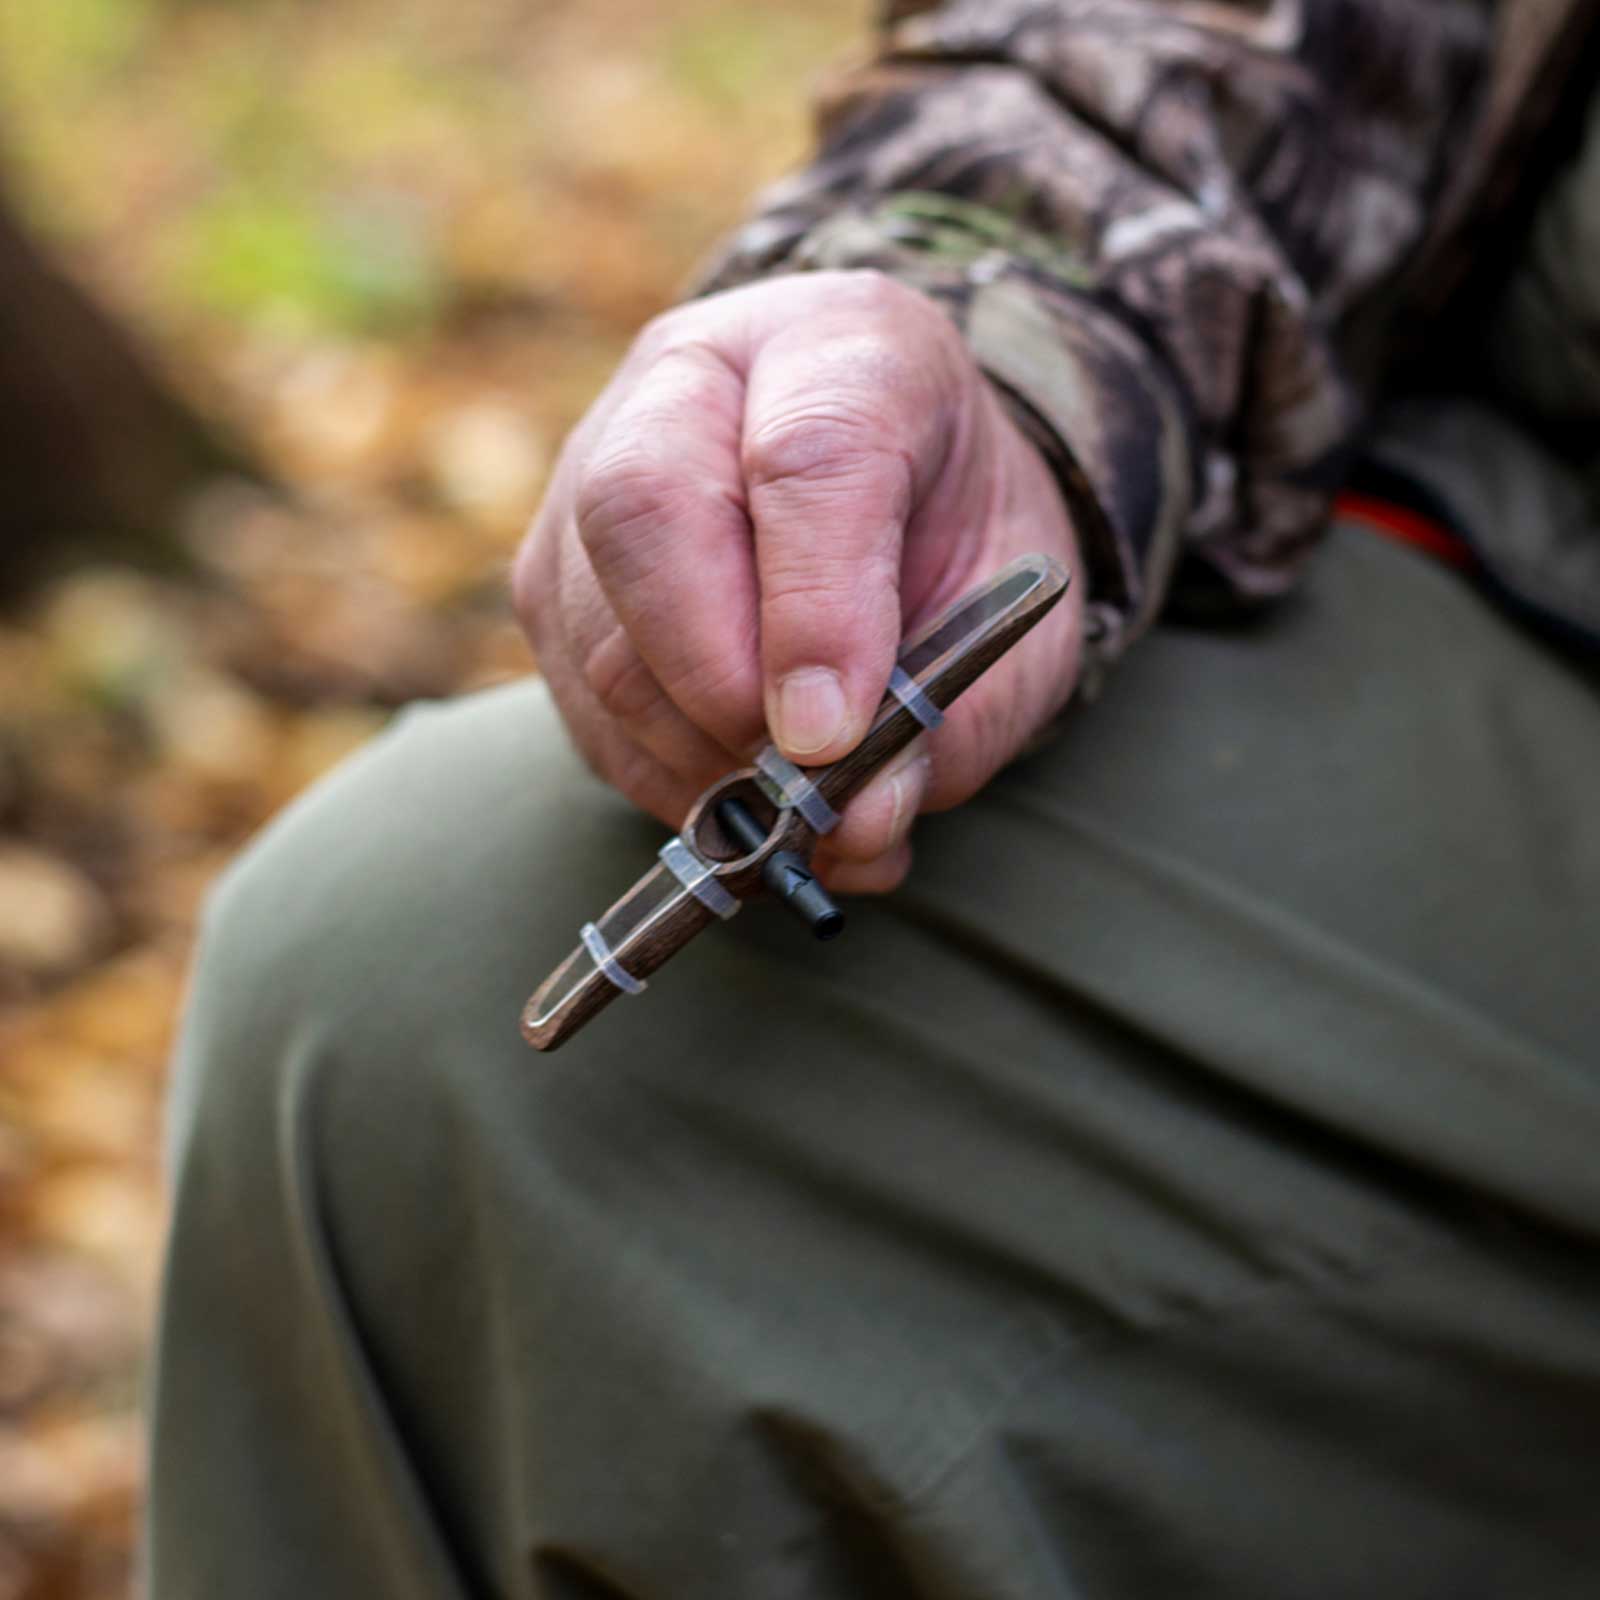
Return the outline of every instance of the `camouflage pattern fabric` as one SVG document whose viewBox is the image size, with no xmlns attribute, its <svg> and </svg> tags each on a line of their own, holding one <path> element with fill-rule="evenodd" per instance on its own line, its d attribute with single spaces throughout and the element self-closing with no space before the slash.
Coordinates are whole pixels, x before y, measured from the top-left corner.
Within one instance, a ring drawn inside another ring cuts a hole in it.
<svg viewBox="0 0 1600 1600">
<path fill-rule="evenodd" d="M 1363 352 L 1404 305 L 1406 271 L 1426 264 L 1433 283 L 1449 276 L 1448 247 L 1481 221 L 1470 196 L 1496 192 L 1494 173 L 1548 108 L 1564 49 L 1600 8 L 1585 0 L 1302 0 L 890 0 L 875 61 L 847 76 L 822 107 L 816 160 L 773 190 L 705 274 L 706 291 L 782 271 L 873 265 L 922 288 L 944 303 L 1053 465 L 1079 525 L 1090 584 L 1092 636 L 1109 659 L 1146 625 L 1173 588 L 1192 605 L 1266 600 L 1290 587 L 1322 528 L 1366 403 Z"/>
<path fill-rule="evenodd" d="M 1530 620 L 1570 643 L 1600 651 L 1600 392 L 1600 93 L 1592 94 L 1584 134 L 1576 150 L 1545 186 L 1512 270 L 1483 323 L 1477 392 L 1418 395 L 1386 409 L 1376 429 L 1372 455 L 1410 484 L 1422 486 L 1467 540 L 1490 588 Z"/>
</svg>

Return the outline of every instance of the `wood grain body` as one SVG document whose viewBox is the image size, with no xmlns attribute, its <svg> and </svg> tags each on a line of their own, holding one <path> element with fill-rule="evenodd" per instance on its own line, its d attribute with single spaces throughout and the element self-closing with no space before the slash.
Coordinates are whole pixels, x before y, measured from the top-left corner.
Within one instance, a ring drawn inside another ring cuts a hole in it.
<svg viewBox="0 0 1600 1600">
<path fill-rule="evenodd" d="M 903 644 L 898 665 L 942 711 L 1041 620 L 1064 595 L 1069 581 L 1065 568 L 1047 556 L 1032 555 L 1013 563 Z M 775 851 L 788 850 L 810 859 L 817 837 L 796 810 L 775 808 L 755 769 L 746 767 L 718 781 L 695 802 L 680 837 L 713 867 L 716 880 L 740 901 L 762 894 L 761 867 Z M 645 981 L 717 917 L 659 862 L 595 922 L 617 961 L 628 975 Z M 553 1051 L 583 1027 L 622 992 L 597 966 L 581 943 L 530 999 L 520 1022 L 525 1039 L 540 1051 Z M 866 737 L 846 757 L 826 767 L 802 769 L 836 811 L 924 729 L 917 719 L 893 694 L 885 694 Z M 741 798 L 770 830 L 761 849 L 740 856 L 715 819 L 716 804 L 729 797 Z"/>
</svg>

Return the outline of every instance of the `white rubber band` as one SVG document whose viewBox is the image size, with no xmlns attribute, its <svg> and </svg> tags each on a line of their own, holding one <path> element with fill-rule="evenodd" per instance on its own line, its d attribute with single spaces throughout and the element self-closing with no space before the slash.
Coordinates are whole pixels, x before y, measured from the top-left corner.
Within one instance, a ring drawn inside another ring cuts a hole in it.
<svg viewBox="0 0 1600 1600">
<path fill-rule="evenodd" d="M 741 904 L 715 877 L 713 867 L 688 846 L 681 836 L 674 836 L 659 852 L 660 858 L 681 884 L 709 909 L 723 919 L 733 918 Z"/>
<path fill-rule="evenodd" d="M 826 834 L 838 826 L 839 817 L 810 779 L 772 745 L 768 745 L 756 756 L 755 765 L 771 784 L 775 802 L 781 806 L 795 808 L 817 834 Z"/>
<path fill-rule="evenodd" d="M 944 715 L 914 680 L 897 664 L 893 669 L 888 686 L 889 690 L 905 709 L 909 711 L 924 728 L 930 731 L 939 727 L 944 719 Z"/>
<path fill-rule="evenodd" d="M 620 990 L 632 996 L 641 993 L 647 988 L 647 981 L 635 977 L 622 967 L 594 923 L 590 922 L 582 926 L 580 938 L 598 968 L 611 983 Z"/>
</svg>

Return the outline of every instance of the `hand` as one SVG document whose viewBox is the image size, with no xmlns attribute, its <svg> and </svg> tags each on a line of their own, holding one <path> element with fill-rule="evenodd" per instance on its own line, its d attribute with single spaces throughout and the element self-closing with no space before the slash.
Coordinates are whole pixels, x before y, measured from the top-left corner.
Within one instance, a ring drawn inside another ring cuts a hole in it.
<svg viewBox="0 0 1600 1600">
<path fill-rule="evenodd" d="M 875 272 L 830 272 L 777 278 L 680 307 L 649 325 L 565 447 L 545 503 L 519 552 L 512 581 L 517 609 L 565 722 L 593 770 L 672 828 L 703 789 L 772 738 L 794 762 L 815 766 L 841 758 L 866 734 L 904 635 L 1019 554 L 1043 550 L 1079 573 L 1071 521 L 1041 456 L 1016 428 L 944 314 L 925 296 Z M 1064 704 L 1076 679 L 1082 624 L 1082 584 L 1077 581 L 1047 620 L 953 706 L 940 730 L 923 736 L 851 801 L 838 828 L 818 845 L 818 874 L 840 892 L 884 891 L 899 883 L 910 865 L 909 830 L 918 811 L 951 808 L 974 795 Z"/>
</svg>

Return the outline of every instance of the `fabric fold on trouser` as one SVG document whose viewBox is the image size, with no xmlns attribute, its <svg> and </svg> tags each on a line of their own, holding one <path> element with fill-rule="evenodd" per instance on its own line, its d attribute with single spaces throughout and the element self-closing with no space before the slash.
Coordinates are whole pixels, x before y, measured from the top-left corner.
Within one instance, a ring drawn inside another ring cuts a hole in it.
<svg viewBox="0 0 1600 1600">
<path fill-rule="evenodd" d="M 162 1600 L 368 1594 L 650 1600 L 1053 1600 L 1174 1594 L 1268 1600 L 1590 1593 L 1600 1553 L 1592 1487 L 1600 1468 L 1600 1051 L 1600 717 L 1593 680 L 1491 611 L 1462 579 L 1357 529 L 1337 529 L 1306 593 L 1264 624 L 1232 633 L 1158 629 L 1061 736 L 959 811 L 919 822 L 912 879 L 888 901 L 853 903 L 847 937 L 819 947 L 762 907 L 715 929 L 553 1058 L 519 1040 L 520 1005 L 590 920 L 651 863 L 661 835 L 585 772 L 534 682 L 420 711 L 291 808 L 229 875 L 211 907 L 173 1094 L 175 1215 L 155 1372 L 150 1592 Z"/>
</svg>

